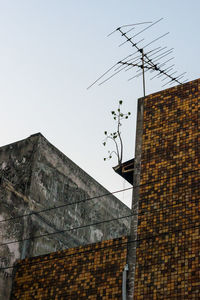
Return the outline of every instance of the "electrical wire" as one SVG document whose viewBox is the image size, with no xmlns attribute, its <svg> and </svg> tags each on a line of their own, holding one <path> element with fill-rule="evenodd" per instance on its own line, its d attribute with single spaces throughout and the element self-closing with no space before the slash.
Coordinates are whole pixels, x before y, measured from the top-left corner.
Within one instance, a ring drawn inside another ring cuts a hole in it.
<svg viewBox="0 0 200 300">
<path fill-rule="evenodd" d="M 56 257 L 52 257 L 48 259 L 46 257 L 44 261 L 34 262 L 36 263 L 31 262 L 23 263 L 22 267 L 26 266 L 27 265 L 34 265 L 43 264 L 47 263 L 52 260 L 59 260 L 63 258 L 82 254 L 83 253 L 90 253 L 95 251 L 107 249 L 113 247 L 120 247 L 124 245 L 124 246 L 132 243 L 136 243 L 137 244 L 138 242 L 152 240 L 150 239 L 154 239 L 157 237 L 163 236 L 174 233 L 188 230 L 193 229 L 200 228 L 200 225 L 197 225 L 182 229 L 178 229 L 161 233 L 159 234 L 153 235 L 149 237 L 132 240 L 129 240 L 125 242 L 119 243 L 114 245 L 110 245 L 103 247 L 95 248 L 95 247 L 92 249 L 80 251 L 78 251 L 75 253 L 65 254 L 55 258 Z M 6 267 L 2 267 L 1 266 L 0 271 L 2 270 L 11 269 L 17 267 L 17 264 L 14 264 L 14 265 Z M 38 257 L 32 257 L 30 258 L 26 258 L 22 261 L 29 259 L 33 260 L 36 259 L 37 261 Z M 87 247 L 93 245 L 91 244 L 87 244 L 85 245 L 80 246 L 82 247 Z M 50 253 L 42 255 L 43 257 L 46 256 L 50 255 Z M 61 251 L 63 251 L 63 252 L 68 250 L 66 249 Z M 39 271 L 42 268 L 38 268 Z M 18 266 L 20 267 L 21 265 L 19 264 Z M 71 249 L 73 248 L 69 248 L 67 249 Z M 79 247 L 78 245 L 77 248 Z"/>
<path fill-rule="evenodd" d="M 50 235 L 59 234 L 76 230 L 92 226 L 94 226 L 110 222 L 115 221 L 122 219 L 131 217 L 132 215 L 133 214 L 125 216 L 124 216 L 107 220 L 97 222 L 80 226 L 79 226 L 72 228 L 65 229 L 53 232 L 43 234 L 38 236 L 34 236 L 30 238 L 28 238 L 17 240 L 12 241 L 0 244 L 0 247 L 7 245 L 8 245 L 12 244 L 26 241 L 48 236 Z"/>
<path fill-rule="evenodd" d="M 107 193 L 99 196 L 95 196 L 90 198 L 87 198 L 74 202 L 63 204 L 59 206 L 55 206 L 51 207 L 38 211 L 33 211 L 29 213 L 14 217 L 13 217 L 6 219 L 0 220 L 0 223 L 6 222 L 18 219 L 25 217 L 31 216 L 32 215 L 36 215 L 45 212 L 61 208 L 69 206 L 87 202 L 88 201 L 101 198 L 112 195 L 122 192 L 135 189 L 138 188 L 148 185 L 149 185 L 165 180 L 165 181 L 174 177 L 181 176 L 191 173 L 196 172 L 198 172 L 200 169 L 194 169 L 196 170 L 191 170 L 186 172 L 180 173 L 180 172 L 168 177 L 164 178 L 161 177 L 160 179 L 154 181 L 150 181 L 147 183 L 142 184 L 133 186 L 133 187 L 128 188 L 119 190 L 117 191 Z M 132 216 L 137 215 L 139 214 L 132 214 Z"/>
<path fill-rule="evenodd" d="M 53 232 L 49 232 L 38 236 L 35 236 L 28 238 L 17 240 L 12 241 L 0 244 L 0 248 L 1 247 L 6 245 L 18 243 L 26 241 L 31 240 L 31 241 L 38 238 L 45 237 L 50 235 L 59 234 L 63 234 L 63 233 L 72 231 L 77 230 L 84 228 L 86 228 L 92 226 L 96 226 L 102 224 L 111 222 L 116 221 L 123 219 L 132 217 L 133 216 L 132 214 L 130 215 L 123 216 L 116 218 L 110 219 L 97 222 L 83 225 L 81 226 L 59 230 Z M 187 218 L 191 217 L 189 216 L 191 215 L 187 215 Z M 142 215 L 140 214 L 139 214 L 140 217 Z M 154 216 L 156 216 L 155 213 Z M 162 221 L 161 224 L 162 226 Z M 155 211 L 154 209 L 153 211 Z M 138 214 L 136 215 L 138 216 Z M 182 202 L 181 203 L 182 205 Z M 172 212 L 173 214 L 173 211 Z"/>
<path fill-rule="evenodd" d="M 77 230 L 81 228 L 92 226 L 113 221 L 116 221 L 120 219 L 127 218 L 128 218 L 134 215 L 132 214 L 130 215 L 121 217 L 102 221 L 77 227 L 59 231 L 48 233 L 47 233 L 43 235 L 33 237 L 19 240 L 1 244 L 0 246 L 5 246 L 5 245 L 24 241 L 46 236 L 54 234 L 58 234 L 67 231 Z M 126 190 L 130 190 L 131 189 L 141 187 L 139 186 L 149 185 L 155 182 L 157 182 L 163 180 L 163 178 L 159 179 L 161 180 L 157 180 L 153 182 L 149 182 L 145 184 L 143 184 L 129 188 L 118 191 L 112 193 L 108 193 L 103 195 L 94 197 L 79 201 L 79 203 L 81 202 L 85 203 L 84 202 L 89 200 L 106 196 L 119 192 Z M 32 212 L 32 213 L 16 217 L 17 218 L 23 217 L 28 215 L 37 214 L 41 212 L 60 208 L 60 205 L 59 207 L 55 207 L 49 208 L 39 212 Z M 199 171 L 199 169 L 195 169 L 197 170 L 193 170 L 186 172 L 179 174 L 181 173 L 179 173 L 175 175 L 167 177 L 170 178 L 178 176 L 182 176 L 186 174 Z M 76 204 L 78 203 L 76 202 L 74 202 L 69 204 L 70 203 L 63 205 L 66 206 Z M 15 267 L 13 266 L 15 265 L 3 268 L 0 268 L 0 270 L 11 268 Z M 132 242 L 137 242 L 145 239 L 141 239 L 139 240 L 129 241 Z M 160 233 L 159 236 L 164 234 L 164 235 L 169 233 L 170 232 Z M 10 218 L 9 221 L 14 219 L 16 218 Z M 155 238 L 157 235 L 155 237 L 155 235 L 150 238 Z M 3 221 L 7 221 L 9 220 L 1 220 L 1 222 Z M 186 230 L 191 228 L 187 228 L 183 230 Z M 146 240 L 149 239 L 149 238 L 146 238 Z M 199 226 L 200 225 L 196 226 L 199 227 Z M 167 179 L 166 177 L 165 180 Z M 137 215 L 139 214 L 134 214 Z"/>
<path fill-rule="evenodd" d="M 6 222 L 18 219 L 25 217 L 27 217 L 33 215 L 38 214 L 49 211 L 62 208 L 65 207 L 73 205 L 75 205 L 87 202 L 92 200 L 97 199 L 108 196 L 116 194 L 124 191 L 131 190 L 134 188 L 132 187 L 112 192 L 107 193 L 99 196 L 95 196 L 93 197 L 87 198 L 74 202 L 72 202 L 64 204 L 57 206 L 50 207 L 39 211 L 33 211 L 29 213 L 14 217 L 13 217 L 6 219 L 0 220 L 0 223 Z"/>
</svg>

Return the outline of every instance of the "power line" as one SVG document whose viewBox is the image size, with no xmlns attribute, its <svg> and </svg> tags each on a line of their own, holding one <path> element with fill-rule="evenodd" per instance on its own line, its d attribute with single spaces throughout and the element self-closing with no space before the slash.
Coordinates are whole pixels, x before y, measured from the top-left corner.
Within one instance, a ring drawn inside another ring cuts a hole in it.
<svg viewBox="0 0 200 300">
<path fill-rule="evenodd" d="M 96 226 L 101 224 L 108 223 L 113 221 L 117 221 L 123 219 L 132 217 L 134 214 L 130 214 L 131 215 L 122 216 L 120 217 L 107 220 L 105 220 L 97 222 L 84 225 L 71 228 L 60 230 L 53 232 L 47 233 L 37 236 L 35 236 L 28 238 L 17 240 L 12 241 L 0 244 L 0 247 L 11 244 L 18 243 L 30 240 L 34 240 L 35 239 L 52 235 L 59 234 L 63 234 L 63 233 L 72 231 L 88 227 L 92 226 Z M 139 214 L 135 214 L 136 215 L 138 215 Z M 155 211 L 157 210 L 152 210 Z M 181 203 L 183 203 L 182 201 Z M 140 216 L 140 213 L 139 215 Z"/>
<path fill-rule="evenodd" d="M 196 169 L 194 170 L 188 171 L 183 173 L 179 173 L 181 172 L 174 174 L 174 175 L 163 178 L 162 177 L 159 179 L 154 181 L 150 181 L 147 183 L 142 184 L 133 186 L 133 187 L 128 188 L 119 190 L 117 191 L 107 193 L 99 196 L 95 196 L 90 198 L 86 198 L 75 202 L 72 202 L 60 205 L 61 206 L 55 206 L 51 207 L 38 211 L 33 211 L 29 213 L 22 215 L 6 219 L 0 220 L 0 223 L 6 222 L 18 219 L 25 217 L 31 216 L 32 215 L 36 215 L 45 212 L 61 208 L 69 206 L 87 202 L 88 201 L 101 198 L 112 195 L 122 192 L 134 189 L 141 187 L 159 182 L 163 180 L 165 180 L 165 181 L 169 179 L 177 176 L 181 176 L 191 173 L 199 171 L 200 169 Z M 137 215 L 139 214 L 132 214 L 132 216 Z M 4 179 L 7 181 L 9 180 Z"/>
<path fill-rule="evenodd" d="M 119 217 L 120 218 L 115 218 L 98 222 L 72 228 L 64 230 L 48 233 L 42 235 L 24 239 L 13 241 L 6 243 L 1 244 L 0 246 L 5 246 L 3 245 L 11 244 L 19 242 L 24 242 L 22 241 L 30 240 L 46 236 L 55 234 L 59 234 L 64 232 L 69 231 L 80 229 L 86 227 L 98 225 L 100 224 L 119 220 L 119 219 L 128 218 L 134 215 L 139 215 L 137 214 L 131 214 L 131 215 Z M 196 172 L 200 169 L 196 169 L 196 170 L 189 171 L 181 174 L 173 175 L 175 176 L 170 176 L 170 178 L 177 176 L 181 176 L 189 173 Z M 94 197 L 92 198 L 97 198 L 105 196 L 104 194 L 103 196 Z M 60 207 L 52 207 L 54 208 L 49 208 L 51 209 L 55 209 Z M 33 214 L 38 213 L 40 212 L 34 212 L 30 214 Z M 149 181 L 147 184 L 151 184 Z M 84 200 L 79 201 L 82 202 L 84 202 Z M 69 205 L 69 204 L 64 205 L 66 206 Z M 75 204 L 76 203 L 71 203 L 71 204 Z M 140 185 L 137 187 L 141 186 L 143 185 Z M 180 203 L 183 204 L 183 202 Z M 178 204 L 174 205 L 177 206 L 177 205 Z M 132 188 L 127 188 L 130 189 Z M 128 189 L 123 189 L 126 190 Z M 85 199 L 88 200 L 90 199 Z M 168 206 L 171 207 L 173 206 Z M 155 180 L 154 182 L 156 182 Z M 121 191 L 123 191 L 122 189 Z M 107 193 L 106 195 L 108 195 Z M 49 210 L 48 208 L 47 210 Z M 161 210 L 163 210 L 162 208 Z M 23 217 L 22 215 L 21 217 Z M 136 186 L 135 187 L 136 189 Z M 110 196 L 110 193 L 109 194 Z"/>
<path fill-rule="evenodd" d="M 14 217 L 13 217 L 6 219 L 0 220 L 0 224 L 1 223 L 14 220 L 21 218 L 26 217 L 37 214 L 53 210 L 58 209 L 69 206 L 78 204 L 87 202 L 88 201 L 104 197 L 116 194 L 125 191 L 134 189 L 132 188 L 134 187 L 129 187 L 131 188 L 128 188 L 120 190 L 114 192 L 110 192 L 99 196 L 95 196 L 93 197 L 87 198 L 74 202 L 72 202 L 64 204 L 57 206 L 50 207 L 39 211 L 33 211 L 29 213 Z"/>
<path fill-rule="evenodd" d="M 43 264 L 47 263 L 52 260 L 59 260 L 66 257 L 70 256 L 79 255 L 83 253 L 89 253 L 100 250 L 106 249 L 112 247 L 119 247 L 133 243 L 137 243 L 145 240 L 149 240 L 153 239 L 157 237 L 164 236 L 168 234 L 172 234 L 178 232 L 184 231 L 192 229 L 200 228 L 200 225 L 197 225 L 182 229 L 178 229 L 170 231 L 165 232 L 147 237 L 133 240 L 129 240 L 125 242 L 119 243 L 115 245 L 110 245 L 103 247 L 90 249 L 88 250 L 78 251 L 75 253 L 67 254 L 54 258 L 56 257 L 48 258 L 50 259 L 45 259 L 45 261 L 41 261 L 34 263 L 29 262 L 22 265 L 23 267 L 27 265 L 32 265 Z M 14 264 L 14 265 L 6 267 L 2 267 L 1 266 L 0 271 L 2 270 L 11 269 L 17 267 L 17 264 Z M 30 259 L 38 259 L 38 257 L 32 257 L 28 258 L 25 258 L 25 260 Z M 87 247 L 93 244 L 86 244 L 88 245 L 84 245 L 84 247 Z M 43 257 L 48 255 L 51 253 L 47 253 L 49 254 L 42 255 Z M 42 268 L 38 268 L 39 271 Z M 67 249 L 71 249 L 73 248 L 69 248 Z M 63 252 L 65 251 L 67 250 L 63 250 Z"/>
<path fill-rule="evenodd" d="M 38 238 L 45 237 L 50 235 L 59 234 L 76 230 L 92 226 L 100 225 L 101 224 L 110 222 L 115 221 L 122 219 L 131 217 L 132 215 L 132 214 L 130 215 L 124 216 L 107 220 L 97 222 L 80 226 L 78 226 L 73 228 L 61 230 L 44 234 L 38 236 L 34 236 L 30 238 L 28 238 L 12 241 L 0 244 L 0 247 L 3 246 L 16 243 L 22 242 L 30 240 L 33 240 Z"/>
</svg>

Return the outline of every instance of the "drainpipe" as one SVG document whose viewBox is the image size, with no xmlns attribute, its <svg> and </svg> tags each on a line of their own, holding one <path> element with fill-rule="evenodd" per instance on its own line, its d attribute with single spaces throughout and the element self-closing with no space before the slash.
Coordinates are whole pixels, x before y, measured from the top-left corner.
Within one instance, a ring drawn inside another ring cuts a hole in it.
<svg viewBox="0 0 200 300">
<path fill-rule="evenodd" d="M 127 299 L 126 296 L 126 292 L 127 278 L 128 264 L 126 264 L 123 271 L 122 284 L 122 300 L 126 300 Z"/>
</svg>

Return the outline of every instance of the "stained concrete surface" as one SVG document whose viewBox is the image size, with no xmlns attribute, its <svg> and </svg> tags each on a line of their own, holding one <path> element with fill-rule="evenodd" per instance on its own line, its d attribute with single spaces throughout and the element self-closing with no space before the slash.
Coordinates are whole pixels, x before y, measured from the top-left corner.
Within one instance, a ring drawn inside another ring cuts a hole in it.
<svg viewBox="0 0 200 300">
<path fill-rule="evenodd" d="M 12 218 L 15 219 L 4 222 L 0 222 L 0 239 L 1 243 L 0 252 L 1 268 L 13 265 L 17 259 L 45 254 L 59 250 L 109 239 L 120 237 L 129 234 L 130 218 L 89 226 L 85 225 L 132 214 L 131 210 L 114 196 L 110 195 L 87 201 L 82 200 L 106 194 L 108 191 L 45 139 L 40 133 L 23 140 L 0 148 L 0 221 Z M 12 269 L 0 269 L 0 300 L 9 299 L 8 295 L 10 291 L 12 275 Z M 48 210 L 42 213 L 30 215 L 22 218 L 17 217 L 35 211 L 40 211 L 54 206 L 58 206 L 68 204 L 67 206 L 53 210 Z M 86 226 L 77 230 L 72 230 L 72 228 Z M 71 205 L 71 203 L 80 201 L 80 203 Z M 65 232 L 55 234 L 58 230 Z M 13 243 L 18 240 L 24 240 L 24 241 Z M 39 238 L 36 237 L 42 235 L 44 236 Z"/>
</svg>

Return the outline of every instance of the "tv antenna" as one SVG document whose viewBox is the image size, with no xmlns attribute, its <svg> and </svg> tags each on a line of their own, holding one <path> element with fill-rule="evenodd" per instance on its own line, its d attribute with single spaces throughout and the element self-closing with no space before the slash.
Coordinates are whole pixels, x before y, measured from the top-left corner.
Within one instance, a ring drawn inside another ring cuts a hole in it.
<svg viewBox="0 0 200 300">
<path fill-rule="evenodd" d="M 116 63 L 104 73 L 87 88 L 88 89 L 97 83 L 101 86 L 103 84 L 122 71 L 126 71 L 137 68 L 136 74 L 127 80 L 129 81 L 135 78 L 142 76 L 143 80 L 143 93 L 145 97 L 145 75 L 147 72 L 154 73 L 150 79 L 159 78 L 164 77 L 160 80 L 164 81 L 167 80 L 162 86 L 170 85 L 174 83 L 182 84 L 189 79 L 182 81 L 184 76 L 185 76 L 186 72 L 177 75 L 178 71 L 174 70 L 175 65 L 170 62 L 175 58 L 169 56 L 173 53 L 173 48 L 169 49 L 165 46 L 164 48 L 160 46 L 153 49 L 148 49 L 151 45 L 164 37 L 170 33 L 168 32 L 162 35 L 147 43 L 144 43 L 144 38 L 138 40 L 138 36 L 153 26 L 160 22 L 164 18 L 162 18 L 154 22 L 145 22 L 133 24 L 125 25 L 119 27 L 110 33 L 108 37 L 114 33 L 119 32 L 124 39 L 125 37 L 125 41 L 118 46 L 120 47 L 124 45 L 124 44 L 129 43 L 133 47 L 135 51 Z M 144 28 L 134 33 L 135 34 L 130 35 L 130 32 L 133 32 L 139 26 L 149 24 Z M 139 46 L 142 42 L 144 45 Z"/>
</svg>

